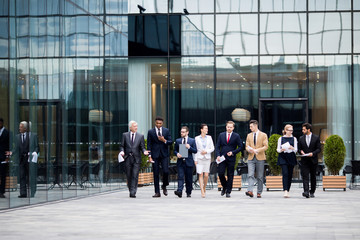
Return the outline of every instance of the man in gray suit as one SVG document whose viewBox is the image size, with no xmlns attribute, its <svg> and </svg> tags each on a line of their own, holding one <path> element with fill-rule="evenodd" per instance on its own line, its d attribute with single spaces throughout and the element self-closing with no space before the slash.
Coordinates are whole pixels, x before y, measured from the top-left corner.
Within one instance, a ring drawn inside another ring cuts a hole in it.
<svg viewBox="0 0 360 240">
<path fill-rule="evenodd" d="M 144 155 L 148 155 L 149 153 L 145 148 L 145 143 L 143 135 L 137 132 L 138 126 L 137 122 L 133 121 L 129 121 L 129 126 L 130 132 L 123 133 L 122 140 L 120 148 L 120 154 L 124 157 L 125 161 L 126 172 L 127 178 L 127 182 L 131 198 L 136 198 L 136 195 L 138 183 L 138 178 L 139 172 L 141 165 L 141 151 Z"/>
<path fill-rule="evenodd" d="M 30 197 L 34 197 L 37 189 L 37 181 L 36 183 L 37 175 L 37 162 L 39 151 L 38 136 L 34 133 L 29 131 L 29 125 L 26 121 L 22 121 L 19 125 L 19 131 L 20 133 L 15 136 L 15 146 L 10 154 L 11 156 L 13 153 L 18 161 L 20 174 L 20 193 L 19 198 L 27 198 L 27 185 L 30 184 Z"/>
</svg>

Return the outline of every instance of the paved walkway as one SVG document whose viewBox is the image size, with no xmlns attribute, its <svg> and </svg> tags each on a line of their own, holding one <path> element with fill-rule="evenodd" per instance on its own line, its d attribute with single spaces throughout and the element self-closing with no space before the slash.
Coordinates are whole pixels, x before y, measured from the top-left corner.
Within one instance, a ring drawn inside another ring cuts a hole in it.
<svg viewBox="0 0 360 240">
<path fill-rule="evenodd" d="M 137 199 L 129 199 L 127 191 L 121 191 L 68 201 L 64 201 L 32 207 L 0 212 L 0 229 L 1 239 L 11 240 L 30 239 L 68 239 L 158 239 L 295 239 L 360 239 L 360 190 L 334 191 L 317 191 L 315 199 L 306 199 L 301 196 L 302 189 L 296 187 L 292 189 L 291 198 L 285 200 L 280 191 L 264 192 L 262 199 L 250 199 L 244 195 L 245 189 L 234 191 L 230 199 L 221 196 L 217 190 L 207 190 L 207 198 L 201 199 L 199 190 L 194 191 L 192 198 L 177 198 L 171 190 L 169 196 L 156 199 L 151 198 L 153 187 L 139 188 Z"/>
</svg>

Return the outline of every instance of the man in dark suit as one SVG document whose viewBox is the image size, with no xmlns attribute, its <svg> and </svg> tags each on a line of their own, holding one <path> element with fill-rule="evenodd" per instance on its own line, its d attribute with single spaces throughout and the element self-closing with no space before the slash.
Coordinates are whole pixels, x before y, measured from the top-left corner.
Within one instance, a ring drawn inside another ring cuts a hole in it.
<svg viewBox="0 0 360 240">
<path fill-rule="evenodd" d="M 243 148 L 243 144 L 241 139 L 239 135 L 233 131 L 235 127 L 235 123 L 232 121 L 228 121 L 226 125 L 226 132 L 223 132 L 219 135 L 216 146 L 216 152 L 217 162 L 221 162 L 221 157 L 225 157 L 225 160 L 218 164 L 218 168 L 219 176 L 221 183 L 222 187 L 221 196 L 223 196 L 226 192 L 226 197 L 229 198 L 232 190 L 233 182 L 234 170 L 236 159 L 236 154 L 240 152 Z M 225 178 L 225 172 L 227 168 L 227 175 L 228 179 Z"/>
<path fill-rule="evenodd" d="M 20 133 L 15 136 L 15 146 L 12 152 L 9 153 L 15 155 L 19 165 L 20 177 L 20 193 L 19 198 L 26 198 L 28 194 L 27 193 L 27 187 L 29 183 L 30 189 L 31 197 L 34 197 L 36 192 L 37 186 L 36 180 L 37 178 L 37 163 L 38 155 L 39 151 L 38 138 L 37 134 L 29 131 L 29 125 L 26 121 L 22 121 L 19 125 L 19 131 Z"/>
<path fill-rule="evenodd" d="M 129 121 L 129 126 L 130 132 L 123 133 L 122 140 L 120 148 L 120 154 L 124 157 L 125 161 L 126 172 L 127 178 L 127 182 L 130 195 L 130 198 L 136 198 L 136 194 L 137 190 L 138 182 L 139 171 L 141 166 L 141 152 L 145 155 L 149 154 L 145 147 L 145 143 L 143 134 L 137 133 L 138 126 L 137 122 L 133 121 Z"/>
<path fill-rule="evenodd" d="M 167 128 L 162 127 L 164 121 L 162 117 L 156 117 L 155 122 L 155 128 L 149 130 L 147 138 L 147 148 L 149 152 L 149 161 L 153 163 L 154 184 L 155 190 L 155 195 L 152 197 L 161 197 L 159 183 L 160 165 L 161 163 L 163 174 L 163 183 L 162 187 L 163 193 L 166 197 L 168 194 L 166 187 L 169 185 L 168 175 L 169 175 L 169 147 L 172 143 L 171 135 Z"/>
<path fill-rule="evenodd" d="M 175 144 L 175 148 L 174 152 L 177 156 L 178 182 L 178 187 L 176 191 L 173 192 L 180 198 L 182 197 L 182 193 L 184 186 L 184 177 L 185 179 L 186 187 L 186 191 L 187 197 L 191 197 L 192 189 L 192 180 L 194 164 L 193 154 L 197 153 L 197 149 L 195 139 L 188 137 L 189 129 L 186 125 L 181 128 L 181 138 L 176 139 Z M 179 151 L 179 144 L 185 144 L 185 148 L 187 149 L 188 155 L 187 157 L 181 155 Z"/>
<path fill-rule="evenodd" d="M 8 167 L 8 162 L 7 153 L 9 150 L 9 133 L 7 129 L 3 126 L 4 121 L 1 117 L 0 119 L 0 182 L 1 180 L 0 187 L 0 198 L 5 198 L 5 191 L 6 179 L 6 175 Z"/>
<path fill-rule="evenodd" d="M 301 162 L 301 173 L 303 181 L 303 185 L 304 191 L 302 195 L 307 198 L 311 197 L 315 197 L 314 194 L 316 187 L 316 171 L 318 163 L 318 159 L 317 155 L 321 152 L 321 147 L 320 140 L 319 136 L 312 134 L 312 126 L 308 123 L 304 123 L 302 126 L 302 131 L 304 135 L 300 137 L 298 149 L 302 155 L 308 154 L 308 156 L 302 157 Z M 311 188 L 309 192 L 309 173 L 310 174 L 311 184 Z"/>
</svg>

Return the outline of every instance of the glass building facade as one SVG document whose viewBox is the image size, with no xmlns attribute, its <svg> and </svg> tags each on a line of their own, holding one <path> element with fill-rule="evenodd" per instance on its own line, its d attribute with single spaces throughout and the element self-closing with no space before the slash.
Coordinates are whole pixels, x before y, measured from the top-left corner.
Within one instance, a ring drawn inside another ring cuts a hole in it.
<svg viewBox="0 0 360 240">
<path fill-rule="evenodd" d="M 128 121 L 138 121 L 140 132 L 146 135 L 158 114 L 163 117 L 174 138 L 178 138 L 181 125 L 189 125 L 191 137 L 197 135 L 200 123 L 207 123 L 214 139 L 223 131 L 227 120 L 236 121 L 236 131 L 245 140 L 249 119 L 258 119 L 262 130 L 269 135 L 280 132 L 286 123 L 294 124 L 295 136 L 300 136 L 302 122 L 312 122 L 314 132 L 324 141 L 330 134 L 339 134 L 346 144 L 346 162 L 360 159 L 360 1 L 352 0 L 183 0 L 0 0 L 0 115 L 10 133 L 10 143 L 12 147 L 21 121 L 31 121 L 31 131 L 38 134 L 40 152 L 37 167 L 37 193 L 35 198 L 18 199 L 18 189 L 11 187 L 6 199 L 0 201 L 0 209 L 27 205 L 87 195 L 126 187 L 126 180 L 117 159 L 121 134 L 128 130 Z M 16 161 L 11 161 L 9 168 L 10 177 L 17 183 L 19 170 Z M 142 14 L 138 5 L 146 9 Z"/>
</svg>

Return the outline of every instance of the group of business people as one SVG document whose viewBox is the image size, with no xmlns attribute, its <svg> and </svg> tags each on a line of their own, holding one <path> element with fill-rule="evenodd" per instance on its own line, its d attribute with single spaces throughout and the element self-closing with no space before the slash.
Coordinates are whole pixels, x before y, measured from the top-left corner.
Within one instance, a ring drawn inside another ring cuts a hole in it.
<svg viewBox="0 0 360 240">
<path fill-rule="evenodd" d="M 233 184 L 234 170 L 237 154 L 244 149 L 243 143 L 239 135 L 234 132 L 235 125 L 234 121 L 227 121 L 226 126 L 226 131 L 220 133 L 215 147 L 212 138 L 208 133 L 208 127 L 205 123 L 200 125 L 200 134 L 193 139 L 189 135 L 189 129 L 186 125 L 181 128 L 180 137 L 175 142 L 174 153 L 177 157 L 178 187 L 173 193 L 181 199 L 185 187 L 186 196 L 191 198 L 193 181 L 193 168 L 196 167 L 196 171 L 199 176 L 199 183 L 202 197 L 206 198 L 206 187 L 210 171 L 211 155 L 215 150 L 215 156 L 218 167 L 218 173 L 222 188 L 221 195 L 230 198 Z M 168 196 L 167 187 L 169 183 L 169 147 L 173 142 L 169 130 L 163 126 L 164 120 L 161 116 L 155 118 L 155 127 L 149 130 L 147 136 L 147 148 L 145 148 L 144 136 L 137 132 L 137 124 L 134 120 L 129 122 L 129 132 L 123 133 L 120 149 L 120 153 L 125 160 L 128 189 L 131 198 L 136 198 L 138 178 L 141 162 L 141 153 L 148 156 L 153 167 L 155 198 L 161 197 L 160 188 L 160 166 L 162 170 L 162 184 L 161 188 L 163 195 Z M 278 162 L 282 169 L 284 197 L 288 198 L 292 179 L 293 168 L 297 163 L 295 152 L 299 151 L 302 156 L 301 169 L 304 191 L 302 195 L 307 198 L 314 197 L 316 186 L 317 155 L 321 150 L 319 137 L 312 133 L 312 126 L 308 123 L 304 123 L 302 127 L 303 135 L 298 141 L 292 134 L 294 128 L 290 125 L 286 125 L 283 132 L 283 136 L 279 138 L 277 149 L 279 153 Z M 253 189 L 257 185 L 256 197 L 261 198 L 263 189 L 264 179 L 265 152 L 268 148 L 268 137 L 264 132 L 260 131 L 256 120 L 251 120 L 249 126 L 251 132 L 247 135 L 245 148 L 248 154 L 248 188 L 245 194 L 250 197 L 255 197 Z M 310 176 L 311 186 L 309 191 L 309 174 Z"/>
</svg>

